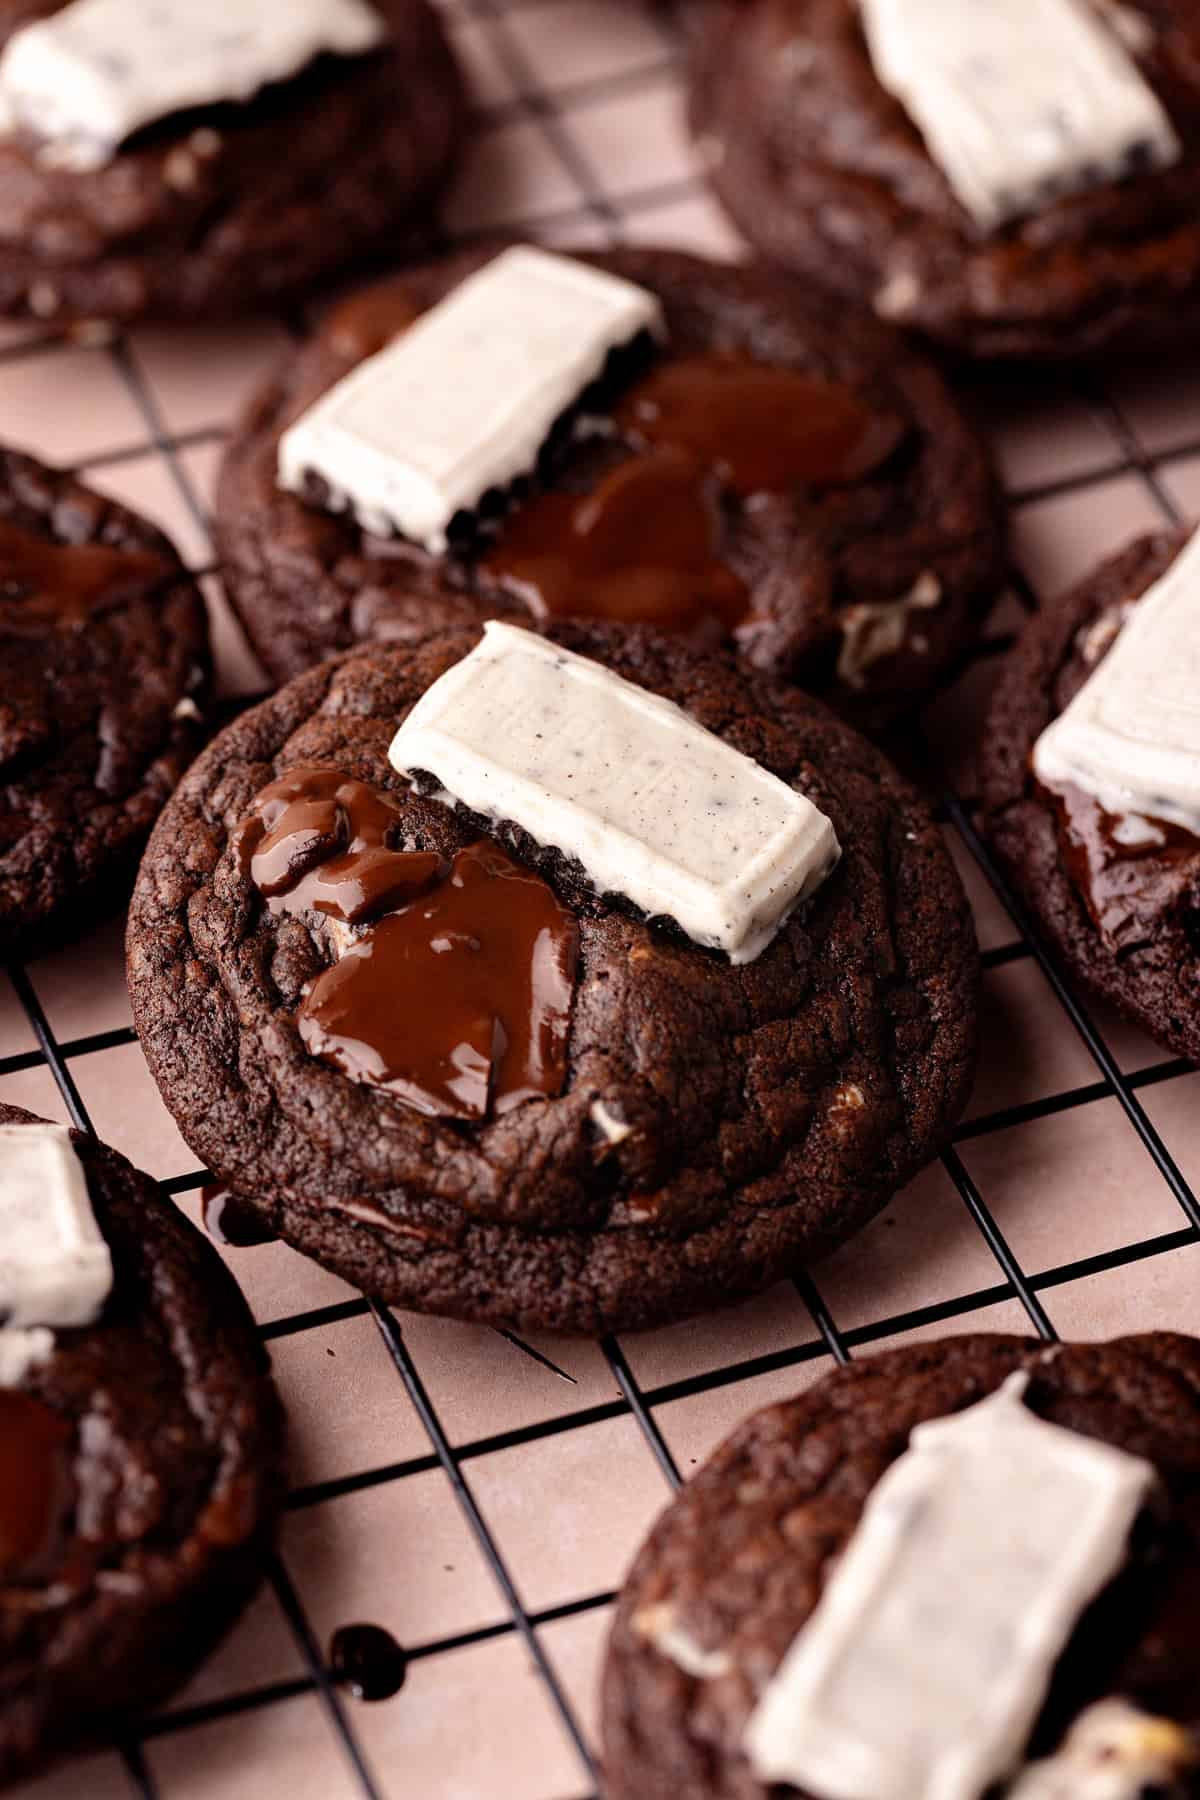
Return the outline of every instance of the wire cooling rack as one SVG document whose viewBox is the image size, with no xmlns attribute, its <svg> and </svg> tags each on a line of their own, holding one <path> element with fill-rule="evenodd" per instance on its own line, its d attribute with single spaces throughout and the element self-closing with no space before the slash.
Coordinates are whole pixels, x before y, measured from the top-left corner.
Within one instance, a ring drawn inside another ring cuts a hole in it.
<svg viewBox="0 0 1200 1800">
<path fill-rule="evenodd" d="M 1200 511 L 1200 356 L 1179 365 L 1028 384 L 978 377 L 970 398 L 993 438 L 1012 503 L 1019 572 L 979 648 L 904 754 L 924 768 L 975 906 L 985 970 L 981 1083 L 953 1145 L 874 1225 L 815 1272 L 724 1315 L 618 1341 L 536 1340 L 390 1313 L 280 1246 L 225 1251 L 259 1318 L 292 1419 L 294 1488 L 262 1598 L 191 1686 L 129 1741 L 69 1764 L 21 1791 L 22 1800 L 384 1799 L 417 1793 L 441 1800 L 579 1800 L 598 1793 L 594 1682 L 619 1575 L 651 1519 L 686 1472 L 751 1408 L 794 1391 L 867 1345 L 963 1329 L 1027 1329 L 1047 1339 L 1198 1322 L 1200 1213 L 1188 1172 L 1200 1169 L 1196 1076 L 1101 1009 L 1082 1006 L 1044 950 L 975 830 L 969 753 L 997 662 L 1025 611 L 1138 531 Z M 679 48 L 665 21 L 623 0 L 453 0 L 444 10 L 478 97 L 476 137 L 445 217 L 449 240 L 504 226 L 568 244 L 637 239 L 734 254 L 737 242 L 706 196 L 679 122 Z M 162 520 L 206 582 L 225 691 L 250 693 L 261 681 L 218 593 L 207 526 L 207 500 L 224 433 L 240 401 L 297 319 L 225 333 L 137 331 L 108 344 L 15 327 L 0 341 L 0 427 L 5 438 L 80 469 L 89 480 Z M 0 1097 L 94 1129 L 152 1172 L 194 1218 L 203 1178 L 157 1099 L 127 1019 L 117 926 L 105 926 L 79 946 L 0 978 Z M 326 1661 L 331 1630 L 359 1618 L 389 1627 L 407 1650 L 407 1679 L 393 1699 L 367 1706 L 338 1689 Z"/>
</svg>

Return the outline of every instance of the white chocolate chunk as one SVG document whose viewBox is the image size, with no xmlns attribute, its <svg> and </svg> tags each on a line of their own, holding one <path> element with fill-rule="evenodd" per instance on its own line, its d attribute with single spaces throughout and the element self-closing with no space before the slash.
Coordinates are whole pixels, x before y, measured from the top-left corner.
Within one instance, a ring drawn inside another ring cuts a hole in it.
<svg viewBox="0 0 1200 1800">
<path fill-rule="evenodd" d="M 75 169 L 98 168 L 111 160 L 119 145 L 141 127 L 191 107 L 247 100 L 265 86 L 294 76 L 323 51 L 352 56 L 375 48 L 386 34 L 382 16 L 365 0 L 153 0 L 73 0 L 56 12 L 13 33 L 0 57 L 0 128 L 24 127 L 56 147 L 58 160 Z"/>
<path fill-rule="evenodd" d="M 1151 1792 L 1163 1798 L 1184 1792 L 1183 1784 L 1200 1763 L 1200 1745 L 1192 1734 L 1170 1720 L 1149 1715 L 1126 1702 L 1115 1698 L 1097 1702 L 1078 1716 L 1058 1752 L 1027 1767 L 1009 1790 L 1008 1800 L 1137 1800 Z"/>
<path fill-rule="evenodd" d="M 0 1389 L 19 1386 L 31 1370 L 48 1360 L 53 1351 L 54 1341 L 52 1332 L 42 1326 L 28 1329 L 0 1327 Z"/>
<path fill-rule="evenodd" d="M 1039 1418 L 1022 1402 L 1028 1376 L 1017 1373 L 981 1404 L 914 1429 L 908 1449 L 879 1480 L 810 1620 L 793 1643 L 751 1717 L 744 1738 L 756 1775 L 765 1782 L 787 1781 L 827 1800 L 975 1800 L 1016 1766 L 1046 1694 L 1055 1664 L 1086 1607 L 1122 1565 L 1132 1525 L 1157 1477 L 1150 1463 Z"/>
<path fill-rule="evenodd" d="M 931 571 L 923 571 L 907 594 L 890 601 L 852 603 L 838 616 L 843 638 L 837 665 L 838 677 L 857 690 L 866 686 L 866 671 L 880 660 L 895 655 L 903 648 L 909 632 L 910 620 L 916 613 L 936 608 L 942 601 L 942 586 L 939 577 Z"/>
<path fill-rule="evenodd" d="M 51 1124 L 0 1125 L 0 1313 L 8 1327 L 73 1327 L 95 1322 L 111 1290 L 113 1276 L 110 1252 L 93 1215 L 85 1173 L 65 1127 Z"/>
<path fill-rule="evenodd" d="M 860 0 L 863 25 L 878 82 L 902 102 L 959 201 L 979 226 L 989 231 L 1063 194 L 1120 179 L 1138 168 L 1163 167 L 1177 160 L 1182 149 L 1168 117 L 1113 22 L 1084 0 Z"/>
<path fill-rule="evenodd" d="M 609 352 L 642 334 L 664 335 L 661 307 L 654 296 L 628 281 L 543 250 L 518 246 L 501 254 L 467 279 L 387 346 L 352 370 L 281 436 L 278 457 L 278 481 L 284 489 L 303 492 L 308 476 L 319 476 L 336 511 L 349 507 L 366 530 L 385 533 L 393 529 L 437 552 L 446 548 L 446 530 L 456 513 L 475 509 L 486 493 L 532 471 L 553 424 L 603 371 Z"/>
<path fill-rule="evenodd" d="M 388 753 L 395 769 L 432 773 L 448 796 L 490 819 L 513 821 L 540 843 L 579 861 L 597 891 L 622 894 L 650 916 L 669 915 L 696 943 L 725 950 L 734 963 L 750 962 L 766 947 L 790 912 L 828 876 L 840 854 L 832 823 L 807 798 L 691 720 L 680 708 L 585 658 L 519 628 L 491 621 L 476 649 L 433 684 L 398 730 Z"/>
<path fill-rule="evenodd" d="M 1162 578 L 1135 604 L 1116 642 L 1061 715 L 1040 736 L 1033 751 L 1033 767 L 1039 779 L 1051 788 L 1073 783 L 1094 797 L 1108 812 L 1171 822 L 1200 834 L 1200 536 L 1192 538 Z"/>
</svg>

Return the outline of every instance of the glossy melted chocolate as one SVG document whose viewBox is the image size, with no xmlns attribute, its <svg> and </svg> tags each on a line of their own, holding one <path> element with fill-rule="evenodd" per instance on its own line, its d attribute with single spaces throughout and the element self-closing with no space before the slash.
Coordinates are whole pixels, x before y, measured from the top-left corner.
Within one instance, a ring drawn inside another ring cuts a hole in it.
<svg viewBox="0 0 1200 1800">
<path fill-rule="evenodd" d="M 152 552 L 124 550 L 97 543 L 64 546 L 5 520 L 0 520 L 0 630 L 19 631 L 55 626 L 79 630 L 99 605 L 127 602 L 170 579 L 176 572 L 171 562 Z"/>
<path fill-rule="evenodd" d="M 685 455 L 670 449 L 621 462 L 587 495 L 548 491 L 522 505 L 505 525 L 499 546 L 484 559 L 483 567 L 495 579 L 517 593 L 537 618 L 568 616 L 651 623 L 660 629 L 718 640 L 745 618 L 750 600 L 745 585 L 717 554 L 718 521 L 714 483 Z"/>
<path fill-rule="evenodd" d="M 386 1087 L 422 1113 L 471 1119 L 506 1112 L 529 1098 L 559 1093 L 565 1079 L 568 1027 L 577 952 L 577 925 L 541 878 L 519 865 L 499 845 L 483 839 L 456 854 L 448 880 L 432 893 L 382 920 L 311 984 L 300 1009 L 299 1030 L 306 1047 L 356 1080 Z"/>
<path fill-rule="evenodd" d="M 0 1577 L 8 1581 L 34 1577 L 45 1569 L 66 1500 L 70 1477 L 71 1424 L 43 1402 L 20 1389 L 0 1389 L 0 1468 L 5 1472 L 0 1484 Z"/>
<path fill-rule="evenodd" d="M 859 481 L 874 471 L 896 449 L 904 430 L 896 416 L 870 410 L 847 387 L 791 369 L 765 364 L 739 352 L 715 351 L 661 361 L 623 397 L 612 413 L 619 432 L 640 449 L 668 447 L 686 454 L 740 495 L 788 492 L 799 486 L 835 486 Z"/>
<path fill-rule="evenodd" d="M 1106 945 L 1116 953 L 1130 950 L 1154 937 L 1156 923 L 1177 898 L 1200 860 L 1200 839 L 1185 829 L 1161 819 L 1108 813 L 1093 796 L 1072 784 L 1046 791 L 1058 816 L 1063 858 L 1069 875 Z"/>
<path fill-rule="evenodd" d="M 727 635 L 748 615 L 749 591 L 721 557 L 721 490 L 744 497 L 859 481 L 893 452 L 904 431 L 896 417 L 870 411 L 845 387 L 788 369 L 769 366 L 737 352 L 715 352 L 661 361 L 623 396 L 611 414 L 618 434 L 634 453 L 585 497 L 550 491 L 526 501 L 506 523 L 481 565 L 494 580 L 516 592 L 537 616 L 572 615 L 645 622 L 696 637 Z"/>
<path fill-rule="evenodd" d="M 271 912 L 299 914 L 311 909 L 354 926 L 406 903 L 445 874 L 445 861 L 434 853 L 396 850 L 387 841 L 401 834 L 401 811 L 385 792 L 331 769 L 300 767 L 260 791 L 251 814 L 234 835 L 243 870 L 267 900 Z"/>
<path fill-rule="evenodd" d="M 240 865 L 274 912 L 318 912 L 352 926 L 369 925 L 305 991 L 297 1018 L 305 1048 L 358 1082 L 384 1087 L 424 1114 L 479 1120 L 536 1096 L 557 1094 L 563 1085 L 578 941 L 577 923 L 541 878 L 516 862 L 497 844 L 484 839 L 460 851 L 450 863 L 433 852 L 394 850 L 387 840 L 401 834 L 400 808 L 386 793 L 328 768 L 298 768 L 262 791 L 232 840 Z"/>
</svg>

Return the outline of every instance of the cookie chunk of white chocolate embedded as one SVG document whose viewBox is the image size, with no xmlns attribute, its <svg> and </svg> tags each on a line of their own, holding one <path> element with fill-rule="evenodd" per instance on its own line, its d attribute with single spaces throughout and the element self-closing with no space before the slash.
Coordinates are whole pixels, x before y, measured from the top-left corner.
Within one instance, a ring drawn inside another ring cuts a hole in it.
<svg viewBox="0 0 1200 1800">
<path fill-rule="evenodd" d="M 38 1122 L 0 1126 L 0 1314 L 8 1327 L 73 1327 L 94 1323 L 111 1291 L 113 1276 L 110 1252 L 93 1215 L 85 1172 L 65 1126 Z"/>
<path fill-rule="evenodd" d="M 668 915 L 698 944 L 724 950 L 735 964 L 751 961 L 764 950 L 794 908 L 828 877 L 841 854 L 832 823 L 808 798 L 695 722 L 682 709 L 590 660 L 519 628 L 491 621 L 477 647 L 431 686 L 398 729 L 388 754 L 395 769 L 432 775 L 449 798 L 493 820 L 513 822 L 539 843 L 580 863 L 597 892 L 622 894 L 649 916 Z"/>
<path fill-rule="evenodd" d="M 486 494 L 532 472 L 553 425 L 604 371 L 609 354 L 646 333 L 659 338 L 666 332 L 658 299 L 635 284 L 567 257 L 518 246 L 501 254 L 465 280 L 376 355 L 359 364 L 283 433 L 278 451 L 278 480 L 283 489 L 304 493 L 316 477 L 330 509 L 351 511 L 365 529 L 383 534 L 395 531 L 440 553 L 454 515 L 474 510 Z"/>
<path fill-rule="evenodd" d="M 1157 1478 L 1151 1463 L 1039 1418 L 1023 1402 L 1029 1376 L 1017 1372 L 993 1395 L 960 1413 L 917 1426 L 906 1451 L 879 1479 L 812 1615 L 768 1684 L 748 1724 L 744 1742 L 756 1774 L 764 1782 L 786 1782 L 828 1800 L 976 1800 L 1018 1764 L 1058 1661 L 1080 1617 L 1127 1556 L 1130 1531 Z"/>
<path fill-rule="evenodd" d="M 903 104 L 958 200 L 978 226 L 988 232 L 1069 192 L 1118 180 L 1139 169 L 1168 166 L 1179 158 L 1181 146 L 1167 114 L 1114 23 L 1087 0 L 975 0 L 860 0 L 863 27 L 877 80 Z"/>
<path fill-rule="evenodd" d="M 80 171 L 105 165 L 123 141 L 146 125 L 190 108 L 247 100 L 264 87 L 296 75 L 322 52 L 353 56 L 375 48 L 386 34 L 383 18 L 366 0 L 154 0 L 70 0 L 69 4 L 14 32 L 0 55 L 0 129 L 24 128 L 45 142 L 55 161 Z"/>
<path fill-rule="evenodd" d="M 1052 789 L 1071 784 L 1090 794 L 1108 813 L 1166 821 L 1200 835 L 1200 532 L 1191 539 L 1166 572 L 1133 607 L 1111 647 L 1062 713 L 1043 731 L 1033 749 L 1033 769 L 1039 780 Z"/>
</svg>

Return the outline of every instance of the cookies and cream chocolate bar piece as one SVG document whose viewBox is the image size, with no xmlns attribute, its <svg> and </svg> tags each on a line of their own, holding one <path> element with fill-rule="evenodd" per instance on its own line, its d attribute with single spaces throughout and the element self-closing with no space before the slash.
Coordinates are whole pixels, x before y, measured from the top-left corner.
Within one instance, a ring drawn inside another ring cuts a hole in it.
<svg viewBox="0 0 1200 1800">
<path fill-rule="evenodd" d="M 668 915 L 698 944 L 723 949 L 734 963 L 749 962 L 766 947 L 790 912 L 827 877 L 841 854 L 832 824 L 807 798 L 693 721 L 683 710 L 591 661 L 519 628 L 489 621 L 480 645 L 428 689 L 398 730 L 388 755 L 398 771 L 431 773 L 449 798 L 494 820 L 512 821 L 537 841 L 579 862 L 597 891 L 622 894 L 649 915 Z"/>
<path fill-rule="evenodd" d="M 8 1327 L 69 1327 L 90 1324 L 98 1317 L 113 1283 L 111 1256 L 92 1211 L 85 1172 L 64 1126 L 42 1123 L 0 1126 L 0 1315 Z"/>
<path fill-rule="evenodd" d="M 486 493 L 531 472 L 554 423 L 603 371 L 609 353 L 645 333 L 661 337 L 665 330 L 658 299 L 632 283 L 562 256 L 525 246 L 504 252 L 464 281 L 384 349 L 362 363 L 321 398 L 284 433 L 279 446 L 278 477 L 281 487 L 303 493 L 314 476 L 323 484 L 325 503 L 338 511 L 348 507 L 367 531 L 401 533 L 437 553 L 446 546 L 446 529 L 457 513 L 475 509 Z"/>
<path fill-rule="evenodd" d="M 1052 789 L 1070 783 L 1088 792 L 1109 813 L 1163 819 L 1200 835 L 1200 533 L 1196 533 L 1164 575 L 1139 600 L 1110 650 L 1063 712 L 1040 736 L 1033 751 L 1033 768 L 1039 779 Z"/>
<path fill-rule="evenodd" d="M 69 4 L 12 34 L 0 58 L 0 118 L 6 128 L 24 127 L 63 151 L 61 160 L 78 169 L 103 166 L 125 139 L 144 126 L 187 108 L 247 100 L 265 86 L 294 76 L 320 53 L 359 54 L 376 47 L 385 35 L 384 20 L 366 0 L 153 0 L 70 0 Z"/>
<path fill-rule="evenodd" d="M 1164 109 L 1111 22 L 1087 0 L 975 0 L 860 0 L 862 20 L 876 77 L 904 105 L 959 201 L 979 226 L 989 231 L 1068 192 L 1117 180 L 1140 168 L 1167 166 L 1178 158 L 1182 148 Z"/>
<path fill-rule="evenodd" d="M 1019 1372 L 987 1399 L 958 1414 L 917 1426 L 906 1451 L 879 1480 L 813 1614 L 790 1648 L 750 1719 L 744 1740 L 756 1774 L 765 1782 L 789 1782 L 826 1800 L 976 1800 L 1017 1765 L 1044 1700 L 1054 1668 L 1081 1615 L 1126 1559 L 1130 1531 L 1157 1478 L 1152 1464 L 1040 1418 L 1023 1403 L 1028 1377 Z"/>
</svg>

